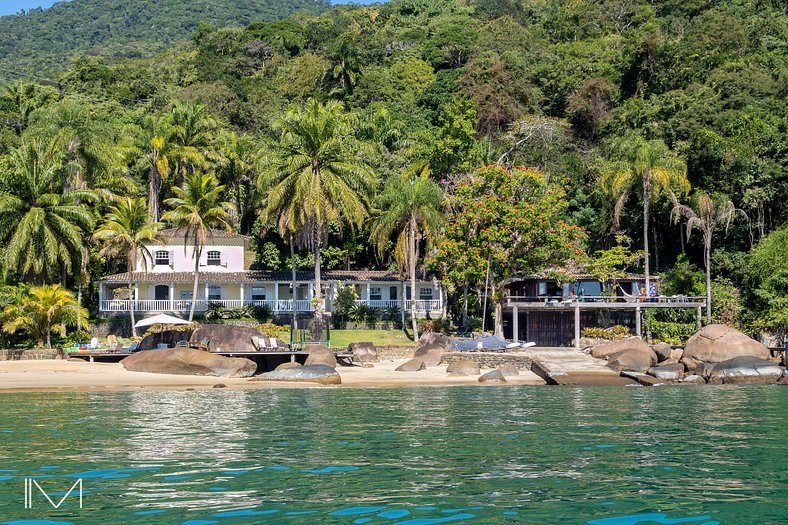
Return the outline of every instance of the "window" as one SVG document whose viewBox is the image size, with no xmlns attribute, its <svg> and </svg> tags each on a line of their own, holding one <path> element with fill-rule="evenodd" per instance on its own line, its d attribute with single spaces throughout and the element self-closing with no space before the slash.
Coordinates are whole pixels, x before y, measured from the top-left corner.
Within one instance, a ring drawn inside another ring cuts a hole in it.
<svg viewBox="0 0 788 525">
<path fill-rule="evenodd" d="M 265 287 L 252 287 L 252 300 L 258 301 L 262 301 L 266 300 L 266 293 L 267 291 Z"/>
<path fill-rule="evenodd" d="M 370 287 L 370 293 L 369 300 L 375 301 L 379 301 L 382 300 L 382 296 L 381 289 L 380 287 Z"/>
<path fill-rule="evenodd" d="M 180 298 L 183 300 L 191 300 L 193 297 L 193 292 L 191 291 L 181 291 L 180 294 Z"/>
<path fill-rule="evenodd" d="M 221 300 L 221 288 L 218 286 L 209 286 L 208 289 L 208 300 L 211 301 L 217 301 Z"/>
<path fill-rule="evenodd" d="M 391 286 L 389 292 L 389 299 L 392 300 L 397 300 L 398 298 L 398 290 L 396 286 Z"/>
<path fill-rule="evenodd" d="M 217 265 L 217 266 L 221 264 L 221 256 L 219 251 L 208 251 L 207 254 L 207 265 Z"/>
<path fill-rule="evenodd" d="M 169 252 L 165 250 L 156 250 L 154 256 L 155 262 L 154 260 L 155 265 L 170 265 L 170 259 Z"/>
<path fill-rule="evenodd" d="M 433 298 L 433 289 L 431 288 L 420 288 L 419 291 L 419 299 L 422 300 L 432 300 Z"/>
</svg>

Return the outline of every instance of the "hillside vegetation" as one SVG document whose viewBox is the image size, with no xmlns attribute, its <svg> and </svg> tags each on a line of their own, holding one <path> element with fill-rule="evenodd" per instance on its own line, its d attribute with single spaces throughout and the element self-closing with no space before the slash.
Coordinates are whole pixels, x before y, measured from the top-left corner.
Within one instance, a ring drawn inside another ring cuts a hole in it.
<svg viewBox="0 0 788 525">
<path fill-rule="evenodd" d="M 34 74 L 51 71 L 61 71 L 71 57 L 78 54 L 87 54 L 118 58 L 133 58 L 149 56 L 168 47 L 182 39 L 188 39 L 200 21 L 219 26 L 243 26 L 255 21 L 270 21 L 283 18 L 297 12 L 319 14 L 328 7 L 328 2 L 321 0 L 73 0 L 59 3 L 48 9 L 34 9 L 25 14 L 0 17 L 0 67 L 21 70 Z"/>
<path fill-rule="evenodd" d="M 171 209 L 176 188 L 195 173 L 215 174 L 234 210 L 228 216 L 235 229 L 251 236 L 257 268 L 289 269 L 291 241 L 299 268 L 400 268 L 406 276 L 416 258 L 444 279 L 456 321 L 467 288 L 471 318 L 480 315 L 487 281 L 497 301 L 502 287 L 516 276 L 557 265 L 586 269 L 611 284 L 623 270 L 661 274 L 662 293 L 705 294 L 707 267 L 715 300 L 714 319 L 754 329 L 787 330 L 783 324 L 788 283 L 785 257 L 763 266 L 778 245 L 788 222 L 788 54 L 786 5 L 779 0 L 537 0 L 395 0 L 385 5 L 332 7 L 320 15 L 301 15 L 239 27 L 262 12 L 238 5 L 257 5 L 270 18 L 297 9 L 323 10 L 323 4 L 258 2 L 191 2 L 186 14 L 175 14 L 187 3 L 79 0 L 52 10 L 77 18 L 73 27 L 47 27 L 89 55 L 77 58 L 49 82 L 40 79 L 7 83 L 0 98 L 0 189 L 5 196 L 36 201 L 20 182 L 32 155 L 53 159 L 51 178 L 36 190 L 59 194 L 79 186 L 95 193 L 93 197 L 68 194 L 92 214 L 72 222 L 83 238 L 65 245 L 45 270 L 24 262 L 23 251 L 2 259 L 9 282 L 58 280 L 85 292 L 86 305 L 96 304 L 96 277 L 125 267 L 125 260 L 104 258 L 91 235 L 115 198 L 144 196 L 157 219 Z M 24 23 L 48 19 L 46 13 L 28 15 L 18 27 L 6 18 L 1 29 L 19 35 L 2 43 L 20 50 L 12 60 L 68 63 L 58 40 L 33 31 Z M 304 135 L 320 126 L 329 123 L 322 154 L 337 162 L 325 168 L 317 158 L 309 169 L 334 169 L 323 199 L 304 199 L 308 178 L 289 188 L 275 185 L 307 173 Z M 415 204 L 430 208 L 415 234 L 394 213 Z M 16 215 L 0 220 L 3 246 L 13 239 Z M 141 30 L 142 13 L 151 14 L 166 31 Z M 441 198 L 444 221 L 431 219 Z M 417 189 L 430 198 L 406 202 Z M 188 33 L 190 41 L 166 47 Z"/>
</svg>

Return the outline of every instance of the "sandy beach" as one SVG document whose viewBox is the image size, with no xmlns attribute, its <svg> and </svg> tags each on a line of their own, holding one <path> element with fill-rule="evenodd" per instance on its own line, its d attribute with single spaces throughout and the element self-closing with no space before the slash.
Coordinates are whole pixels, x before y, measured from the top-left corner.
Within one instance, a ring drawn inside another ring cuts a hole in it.
<svg viewBox="0 0 788 525">
<path fill-rule="evenodd" d="M 451 377 L 446 374 L 446 365 L 415 372 L 396 372 L 395 368 L 406 360 L 389 360 L 374 364 L 374 368 L 350 367 L 337 367 L 342 380 L 342 386 L 324 386 L 308 383 L 251 381 L 247 378 L 224 378 L 209 376 L 193 376 L 145 373 L 126 371 L 120 363 L 93 363 L 71 360 L 22 360 L 17 361 L 0 361 L 0 392 L 29 391 L 56 391 L 129 390 L 144 388 L 171 389 L 208 389 L 219 383 L 235 389 L 298 388 L 390 387 L 472 385 L 483 386 L 476 376 L 462 377 Z M 507 378 L 508 385 L 545 385 L 544 381 L 531 371 L 521 371 L 519 376 Z"/>
</svg>

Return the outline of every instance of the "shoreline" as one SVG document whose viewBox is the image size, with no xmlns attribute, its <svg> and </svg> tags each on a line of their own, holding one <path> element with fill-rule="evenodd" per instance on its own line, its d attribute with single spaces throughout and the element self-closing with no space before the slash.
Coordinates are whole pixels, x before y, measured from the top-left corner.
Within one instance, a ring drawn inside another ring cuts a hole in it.
<svg viewBox="0 0 788 525">
<path fill-rule="evenodd" d="M 521 370 L 519 376 L 507 377 L 507 383 L 480 383 L 477 376 L 452 377 L 446 374 L 446 364 L 416 372 L 394 372 L 395 368 L 407 360 L 387 360 L 374 364 L 374 368 L 352 367 L 338 367 L 337 371 L 342 379 L 342 385 L 322 385 L 304 382 L 253 381 L 249 378 L 225 378 L 221 377 L 161 374 L 126 371 L 120 363 L 94 363 L 63 360 L 38 360 L 0 361 L 0 393 L 41 392 L 68 392 L 131 391 L 143 389 L 166 390 L 213 389 L 216 384 L 226 385 L 226 389 L 244 390 L 282 388 L 378 388 L 471 386 L 546 385 L 545 381 L 533 372 Z"/>
</svg>

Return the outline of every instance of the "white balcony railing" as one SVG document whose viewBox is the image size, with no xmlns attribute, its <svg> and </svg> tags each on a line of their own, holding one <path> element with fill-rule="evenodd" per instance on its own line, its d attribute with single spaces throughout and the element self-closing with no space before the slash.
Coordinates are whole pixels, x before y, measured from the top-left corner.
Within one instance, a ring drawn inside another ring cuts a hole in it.
<svg viewBox="0 0 788 525">
<path fill-rule="evenodd" d="M 106 312 L 129 312 L 132 308 L 138 312 L 188 312 L 191 308 L 192 301 L 188 299 L 177 299 L 173 300 L 101 300 L 100 305 L 100 310 Z M 293 310 L 293 302 L 297 312 L 308 312 L 312 310 L 311 300 L 277 300 L 233 300 L 223 299 L 207 301 L 207 304 L 217 304 L 229 308 L 237 308 L 245 305 L 266 306 L 276 312 L 287 312 Z M 201 312 L 206 310 L 206 300 L 195 300 L 195 310 Z"/>
</svg>

